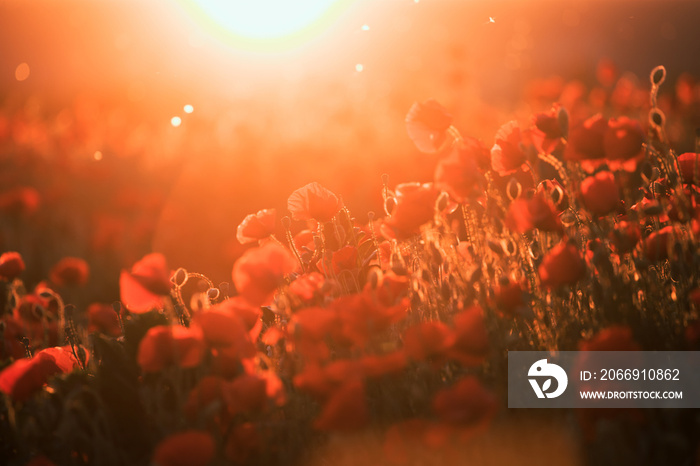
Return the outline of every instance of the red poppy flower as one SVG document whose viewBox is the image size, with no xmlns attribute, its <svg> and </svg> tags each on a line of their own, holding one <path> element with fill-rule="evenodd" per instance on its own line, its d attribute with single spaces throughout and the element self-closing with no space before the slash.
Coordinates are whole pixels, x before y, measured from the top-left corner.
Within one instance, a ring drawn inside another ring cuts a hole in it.
<svg viewBox="0 0 700 466">
<path fill-rule="evenodd" d="M 236 316 L 244 323 L 246 330 L 248 330 L 252 340 L 256 339 L 261 329 L 261 322 L 262 312 L 260 308 L 252 305 L 242 298 L 240 297 L 234 297 L 212 307 L 211 309 L 217 309 L 231 314 Z"/>
<path fill-rule="evenodd" d="M 245 422 L 235 426 L 230 433 L 227 439 L 224 451 L 226 458 L 234 464 L 243 464 L 247 462 L 253 454 L 260 450 L 264 446 L 255 426 L 252 422 Z"/>
<path fill-rule="evenodd" d="M 260 240 L 266 239 L 275 232 L 276 220 L 276 209 L 265 209 L 259 211 L 255 214 L 251 214 L 246 217 L 237 228 L 237 239 L 241 244 L 245 244 Z"/>
<path fill-rule="evenodd" d="M 462 427 L 483 428 L 487 426 L 495 415 L 498 409 L 497 398 L 489 391 L 474 377 L 465 377 L 451 387 L 439 391 L 434 397 L 432 405 L 434 411 L 440 420 L 449 425 Z"/>
<path fill-rule="evenodd" d="M 606 156 L 603 142 L 604 135 L 608 128 L 608 122 L 600 113 L 586 120 L 583 124 L 574 128 L 570 131 L 568 142 L 564 155 L 565 159 L 574 161 L 593 160 L 603 159 Z"/>
<path fill-rule="evenodd" d="M 295 246 L 299 251 L 303 253 L 307 249 L 312 252 L 315 251 L 314 232 L 310 230 L 306 229 L 296 234 L 293 239 Z"/>
<path fill-rule="evenodd" d="M 120 287 L 121 301 L 131 312 L 142 313 L 162 307 L 162 296 L 169 295 L 171 286 L 169 270 L 164 255 L 157 253 L 153 253 L 145 256 L 133 266 L 130 272 L 122 270 L 120 277 Z"/>
<path fill-rule="evenodd" d="M 573 285 L 585 276 L 586 270 L 585 262 L 575 245 L 562 241 L 548 252 L 540 265 L 538 270 L 541 282 L 544 287 L 551 288 L 555 288 L 567 285 Z"/>
<path fill-rule="evenodd" d="M 332 264 L 335 275 L 344 270 L 352 270 L 357 268 L 357 261 L 358 253 L 357 248 L 351 245 L 343 247 L 337 251 L 334 251 L 332 255 Z"/>
<path fill-rule="evenodd" d="M 111 305 L 97 303 L 93 303 L 87 308 L 88 318 L 88 332 L 98 332 L 115 337 L 120 336 L 122 332 L 117 314 Z"/>
<path fill-rule="evenodd" d="M 321 274 L 317 272 L 311 272 L 306 274 L 305 274 L 298 277 L 290 284 L 289 289 L 290 294 L 294 295 L 304 302 L 311 302 L 317 297 L 321 295 L 325 281 L 325 277 Z"/>
<path fill-rule="evenodd" d="M 11 216 L 28 216 L 32 214 L 38 209 L 41 199 L 39 192 L 35 189 L 30 187 L 15 187 L 0 194 L 0 211 Z"/>
<path fill-rule="evenodd" d="M 25 264 L 21 256 L 18 252 L 7 252 L 0 255 L 0 278 L 10 281 L 20 275 L 25 269 Z"/>
<path fill-rule="evenodd" d="M 404 317 L 409 307 L 409 298 L 395 293 L 401 293 L 398 289 L 392 290 L 388 280 L 383 280 L 374 292 L 370 287 L 366 287 L 362 293 L 344 296 L 335 300 L 332 305 L 333 309 L 337 311 L 340 327 L 340 333 L 335 335 L 337 339 L 344 340 L 358 347 L 364 346 L 371 337 L 386 330 L 391 324 L 399 321 Z"/>
<path fill-rule="evenodd" d="M 292 346 L 295 351 L 307 361 L 321 361 L 330 358 L 330 351 L 326 343 L 327 337 L 334 336 L 338 333 L 339 323 L 336 312 L 334 310 L 317 307 L 305 308 L 295 313 L 287 326 L 288 338 L 288 351 Z"/>
<path fill-rule="evenodd" d="M 240 295 L 253 305 L 264 305 L 270 301 L 278 287 L 283 284 L 286 275 L 295 271 L 298 265 L 293 255 L 284 247 L 275 243 L 269 243 L 260 247 L 248 250 L 235 263 L 232 273 L 233 282 Z"/>
<path fill-rule="evenodd" d="M 406 127 L 409 137 L 420 151 L 426 153 L 435 153 L 442 147 L 445 142 L 448 130 L 452 123 L 452 117 L 443 106 L 433 99 L 421 103 L 415 102 L 406 116 Z"/>
<path fill-rule="evenodd" d="M 502 126 L 495 135 L 495 143 L 491 150 L 491 156 L 492 168 L 501 175 L 511 174 L 527 162 L 527 157 L 522 145 L 522 136 L 521 131 L 516 121 L 510 121 Z"/>
<path fill-rule="evenodd" d="M 680 168 L 680 172 L 683 182 L 687 184 L 697 184 L 695 180 L 700 180 L 700 154 L 694 153 L 685 153 L 678 156 L 678 161 Z"/>
<path fill-rule="evenodd" d="M 155 326 L 150 329 L 140 342 L 137 359 L 138 363 L 144 372 L 157 372 L 172 364 L 176 364 L 185 368 L 198 366 L 204 355 L 205 347 L 201 330 L 197 328 L 187 328 L 176 325 L 174 326 Z"/>
<path fill-rule="evenodd" d="M 37 455 L 39 456 L 35 456 L 24 465 L 27 466 L 55 466 L 57 465 L 45 456 L 43 455 Z"/>
<path fill-rule="evenodd" d="M 240 343 L 231 346 L 211 349 L 212 358 L 211 361 L 211 374 L 220 376 L 226 379 L 230 379 L 239 375 L 251 364 L 254 363 L 253 359 L 257 353 L 255 345 L 246 340 L 241 340 Z"/>
<path fill-rule="evenodd" d="M 522 314 L 527 307 L 527 304 L 525 298 L 525 292 L 521 284 L 516 281 L 509 280 L 494 289 L 494 301 L 499 312 L 505 315 L 514 316 Z"/>
<path fill-rule="evenodd" d="M 613 326 L 601 330 L 590 339 L 579 343 L 579 347 L 580 351 L 641 351 L 641 346 L 634 340 L 631 328 L 624 326 Z"/>
<path fill-rule="evenodd" d="M 14 362 L 5 368 L 0 372 L 0 391 L 8 395 L 16 401 L 21 402 L 26 401 L 48 381 L 51 376 L 64 372 L 64 371 L 57 361 L 55 355 L 50 352 L 41 351 L 35 355 L 32 359 L 20 359 Z"/>
<path fill-rule="evenodd" d="M 232 382 L 224 383 L 222 387 L 222 393 L 230 414 L 233 415 L 244 413 L 250 414 L 260 412 L 265 408 L 267 400 L 267 381 L 255 375 L 244 374 L 235 378 Z"/>
<path fill-rule="evenodd" d="M 193 430 L 188 430 L 168 437 L 162 441 L 156 446 L 152 462 L 155 466 L 206 466 L 211 463 L 214 458 L 215 452 L 215 442 L 210 433 Z"/>
<path fill-rule="evenodd" d="M 663 261 L 669 258 L 669 250 L 671 243 L 677 235 L 677 231 L 672 226 L 668 226 L 654 232 L 644 239 L 642 249 L 646 258 L 653 262 L 658 262 Z"/>
<path fill-rule="evenodd" d="M 184 411 L 190 421 L 196 419 L 201 410 L 204 410 L 217 400 L 221 400 L 223 396 L 222 387 L 225 382 L 223 378 L 216 376 L 204 376 L 190 392 L 184 407 Z"/>
<path fill-rule="evenodd" d="M 454 317 L 455 337 L 454 343 L 446 353 L 449 358 L 457 361 L 465 366 L 475 366 L 480 364 L 484 361 L 487 354 L 489 346 L 488 333 L 484 322 L 483 311 L 480 306 L 473 306 L 459 313 Z"/>
<path fill-rule="evenodd" d="M 311 363 L 306 365 L 302 372 L 294 376 L 293 383 L 296 388 L 309 394 L 316 399 L 320 401 L 326 400 L 330 394 L 338 388 L 342 381 L 332 380 L 322 367 L 315 363 Z"/>
<path fill-rule="evenodd" d="M 390 218 L 385 221 L 385 225 L 387 225 L 399 239 L 406 239 L 411 237 L 420 233 L 420 227 L 433 219 L 435 214 L 435 205 L 439 192 L 432 184 L 406 183 L 396 186 L 395 190 L 397 203 Z"/>
<path fill-rule="evenodd" d="M 449 155 L 440 159 L 437 165 L 434 176 L 435 186 L 446 191 L 455 201 L 463 203 L 481 193 L 483 177 L 479 171 L 477 163 L 480 153 L 484 152 L 488 155 L 488 151 L 481 141 L 471 138 L 453 147 Z"/>
<path fill-rule="evenodd" d="M 65 346 L 50 347 L 42 350 L 36 354 L 46 354 L 53 357 L 57 365 L 63 373 L 68 373 L 80 365 L 74 354 L 71 345 L 67 345 Z M 85 352 L 85 357 L 89 358 L 89 353 Z"/>
<path fill-rule="evenodd" d="M 406 296 L 410 287 L 410 282 L 409 277 L 398 275 L 392 271 L 388 271 L 380 276 L 376 283 L 376 287 L 373 288 L 371 283 L 367 283 L 363 290 L 364 296 L 369 300 L 375 301 L 385 307 L 391 307 L 401 303 Z"/>
<path fill-rule="evenodd" d="M 624 116 L 617 118 L 613 118 L 609 120 L 608 125 L 603 137 L 603 146 L 606 158 L 612 161 L 627 160 L 639 157 L 642 153 L 642 146 L 644 142 L 644 134 L 639 123 Z"/>
<path fill-rule="evenodd" d="M 81 286 L 87 283 L 89 275 L 89 265 L 82 259 L 74 257 L 64 257 L 49 271 L 49 276 L 52 282 L 58 286 Z"/>
<path fill-rule="evenodd" d="M 610 245 L 612 250 L 619 255 L 625 254 L 633 251 L 636 245 L 641 238 L 641 232 L 638 224 L 626 221 L 621 221 L 616 225 L 614 230 L 609 234 Z"/>
<path fill-rule="evenodd" d="M 313 182 L 293 192 L 288 199 L 287 207 L 295 220 L 309 220 L 313 219 L 322 223 L 331 221 L 343 206 L 342 201 L 332 192 L 316 182 Z"/>
<path fill-rule="evenodd" d="M 369 410 L 366 399 L 364 384 L 360 379 L 354 379 L 347 382 L 333 393 L 330 398 L 326 401 L 321 413 L 314 423 L 314 427 L 319 430 L 338 431 L 349 431 L 361 429 L 366 426 L 369 421 Z"/>
<path fill-rule="evenodd" d="M 197 312 L 194 316 L 193 322 L 201 328 L 202 334 L 204 339 L 209 346 L 215 348 L 235 348 L 244 357 L 251 357 L 254 353 L 254 345 L 251 340 L 249 330 L 244 321 L 240 316 L 221 306 L 217 306 Z"/>
<path fill-rule="evenodd" d="M 608 171 L 602 171 L 583 180 L 580 187 L 582 199 L 584 205 L 588 211 L 597 216 L 603 216 L 615 211 L 620 205 L 620 192 L 613 173 Z"/>
<path fill-rule="evenodd" d="M 608 58 L 602 58 L 598 63 L 596 69 L 596 77 L 599 83 L 605 87 L 609 88 L 613 86 L 617 80 L 618 72 L 617 68 L 614 62 Z"/>
<path fill-rule="evenodd" d="M 434 358 L 441 359 L 447 350 L 452 347 L 456 340 L 456 335 L 444 324 L 440 322 L 426 322 L 413 326 L 406 330 L 403 340 L 405 353 L 412 359 L 416 361 L 423 361 Z"/>
<path fill-rule="evenodd" d="M 697 351 L 700 346 L 700 320 L 692 320 L 687 323 L 683 333 L 684 341 L 687 349 L 693 351 Z M 698 307 L 696 304 L 696 310 Z M 695 290 L 696 292 L 699 290 Z"/>
<path fill-rule="evenodd" d="M 338 310 L 339 329 L 333 334 L 334 340 L 338 343 L 343 344 L 357 348 L 363 348 L 373 336 L 386 330 L 391 322 L 391 318 L 382 313 L 382 310 L 365 301 L 361 295 L 352 295 L 335 301 L 332 306 Z"/>
<path fill-rule="evenodd" d="M 542 194 L 535 194 L 532 198 L 528 199 L 519 198 L 514 200 L 510 205 L 506 219 L 506 225 L 512 230 L 522 234 L 530 231 L 536 228 L 542 231 L 561 231 L 562 227 L 553 203 Z"/>
<path fill-rule="evenodd" d="M 534 127 L 531 134 L 532 139 L 535 146 L 540 153 L 550 154 L 559 148 L 563 146 L 562 139 L 566 134 L 568 127 L 564 127 L 560 115 L 562 111 L 561 107 L 556 106 L 546 112 L 535 114 L 532 119 Z"/>
</svg>

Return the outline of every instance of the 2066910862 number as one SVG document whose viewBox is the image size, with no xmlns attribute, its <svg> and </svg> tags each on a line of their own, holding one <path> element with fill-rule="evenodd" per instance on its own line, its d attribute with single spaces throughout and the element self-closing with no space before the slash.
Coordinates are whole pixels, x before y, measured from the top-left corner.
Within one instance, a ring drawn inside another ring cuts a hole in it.
<svg viewBox="0 0 700 466">
<path fill-rule="evenodd" d="M 647 380 L 670 381 L 679 381 L 679 369 L 601 369 L 601 380 L 614 381 Z"/>
</svg>

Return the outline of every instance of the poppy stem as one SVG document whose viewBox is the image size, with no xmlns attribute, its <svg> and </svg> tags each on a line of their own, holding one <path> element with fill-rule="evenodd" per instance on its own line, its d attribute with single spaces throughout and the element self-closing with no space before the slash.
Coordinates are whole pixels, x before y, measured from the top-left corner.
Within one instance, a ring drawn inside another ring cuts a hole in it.
<svg viewBox="0 0 700 466">
<path fill-rule="evenodd" d="M 306 268 L 304 263 L 299 252 L 296 247 L 293 236 L 292 237 L 290 226 L 291 228 L 291 219 L 286 216 L 282 218 L 282 223 L 285 230 L 285 235 L 289 246 L 298 262 L 299 262 L 302 273 L 306 273 Z"/>
<path fill-rule="evenodd" d="M 66 336 L 64 330 L 66 325 L 65 316 L 65 305 L 61 297 L 55 292 L 48 288 L 46 288 L 41 291 L 40 295 L 45 295 L 55 300 L 57 304 L 58 308 L 58 315 L 59 319 L 58 326 L 58 340 L 60 344 L 63 344 Z"/>
<path fill-rule="evenodd" d="M 174 298 L 174 309 L 177 316 L 183 326 L 189 327 L 190 314 L 184 302 L 182 295 L 181 286 L 175 286 L 170 295 Z"/>
<path fill-rule="evenodd" d="M 278 239 L 276 237 L 274 234 L 272 234 L 269 236 L 269 240 L 270 239 L 279 245 L 284 247 L 283 243 Z"/>
<path fill-rule="evenodd" d="M 461 204 L 461 208 L 465 227 L 466 230 L 467 240 L 468 243 L 474 245 L 474 243 L 472 239 L 472 230 L 470 222 L 469 214 L 465 205 L 466 204 Z"/>
<path fill-rule="evenodd" d="M 381 269 L 381 261 L 379 245 L 375 231 L 373 223 L 375 216 L 374 212 L 370 211 L 368 214 L 368 220 L 369 220 L 368 224 L 370 233 L 379 263 Z"/>
<path fill-rule="evenodd" d="M 355 232 L 355 227 L 349 210 L 346 206 L 342 206 L 344 207 L 340 210 L 345 214 L 353 244 L 355 247 L 359 247 L 359 246 Z"/>
<path fill-rule="evenodd" d="M 389 199 L 393 197 L 389 194 L 391 194 L 388 187 L 388 183 L 389 175 L 384 173 L 381 178 L 383 186 L 382 190 L 383 204 L 385 213 L 389 218 L 392 214 L 389 212 L 388 203 Z"/>
</svg>

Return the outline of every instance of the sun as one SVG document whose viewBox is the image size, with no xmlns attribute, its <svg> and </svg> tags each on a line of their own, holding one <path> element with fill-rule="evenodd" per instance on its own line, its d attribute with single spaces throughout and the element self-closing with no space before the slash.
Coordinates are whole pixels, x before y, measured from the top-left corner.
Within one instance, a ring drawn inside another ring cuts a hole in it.
<svg viewBox="0 0 700 466">
<path fill-rule="evenodd" d="M 353 0 L 180 0 L 196 19 L 209 31 L 241 48 L 260 50 L 276 50 L 292 48 L 312 38 L 328 27 Z"/>
</svg>

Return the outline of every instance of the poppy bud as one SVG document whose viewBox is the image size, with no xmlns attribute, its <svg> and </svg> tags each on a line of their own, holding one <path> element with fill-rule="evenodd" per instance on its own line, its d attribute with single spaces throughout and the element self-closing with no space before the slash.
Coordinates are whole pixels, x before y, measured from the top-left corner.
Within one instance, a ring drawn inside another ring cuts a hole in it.
<svg viewBox="0 0 700 466">
<path fill-rule="evenodd" d="M 220 295 L 220 293 L 219 289 L 215 288 L 210 288 L 207 292 L 207 296 L 210 301 L 213 301 L 217 300 Z"/>
<path fill-rule="evenodd" d="M 170 279 L 172 283 L 179 287 L 184 286 L 188 279 L 188 275 L 187 270 L 181 267 L 177 269 Z"/>
<path fill-rule="evenodd" d="M 650 74 L 650 81 L 653 86 L 660 86 L 664 81 L 666 77 L 666 70 L 663 65 L 659 65 L 652 70 Z"/>
<path fill-rule="evenodd" d="M 7 252 L 0 255 L 0 277 L 8 280 L 12 280 L 22 273 L 25 269 L 25 265 L 21 255 L 17 252 Z"/>
</svg>

